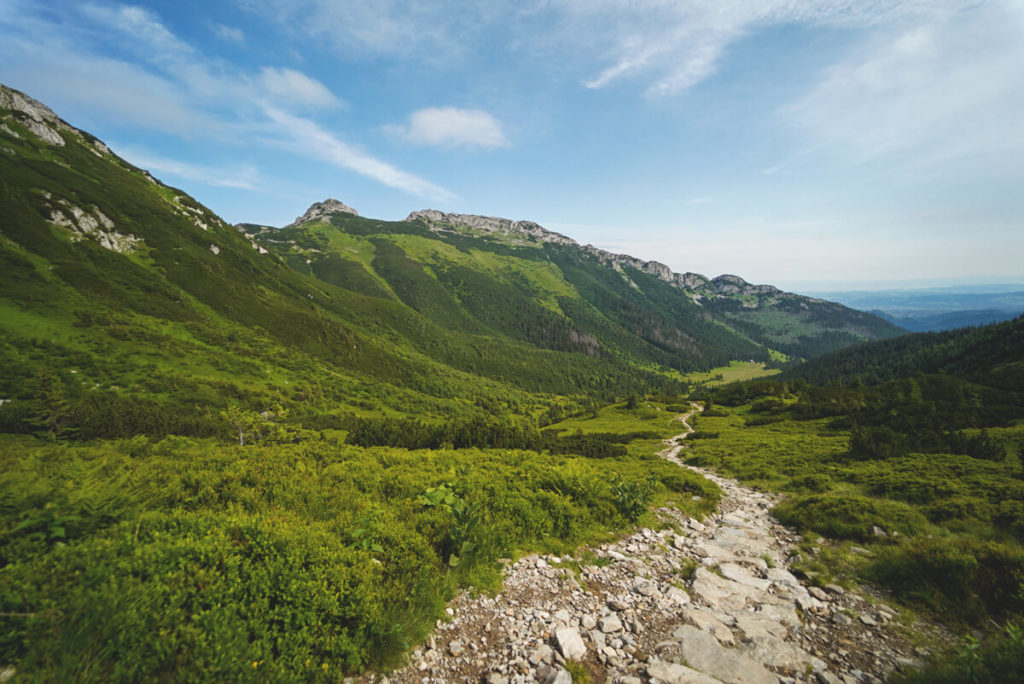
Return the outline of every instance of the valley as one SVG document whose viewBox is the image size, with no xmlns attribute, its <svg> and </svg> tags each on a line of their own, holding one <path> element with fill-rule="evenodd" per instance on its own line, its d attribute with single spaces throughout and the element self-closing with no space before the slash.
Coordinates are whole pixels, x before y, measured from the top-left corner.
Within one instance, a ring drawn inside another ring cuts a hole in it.
<svg viewBox="0 0 1024 684">
<path fill-rule="evenodd" d="M 0 681 L 285 681 L 692 682 L 1013 681 L 1024 659 L 1024 317 L 982 326 L 913 335 L 878 316 L 725 274 L 713 278 L 593 247 L 529 221 L 425 209 L 394 222 L 370 218 L 337 199 L 316 202 L 290 225 L 230 224 L 192 197 L 131 164 L 27 94 L 0 85 Z"/>
</svg>

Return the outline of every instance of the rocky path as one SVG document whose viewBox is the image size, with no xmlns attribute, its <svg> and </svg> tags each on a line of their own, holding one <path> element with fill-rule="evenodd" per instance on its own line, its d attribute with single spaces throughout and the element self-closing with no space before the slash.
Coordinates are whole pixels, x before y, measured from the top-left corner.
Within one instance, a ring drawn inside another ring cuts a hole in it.
<svg viewBox="0 0 1024 684">
<path fill-rule="evenodd" d="M 912 664 L 912 648 L 890 625 L 896 612 L 837 586 L 809 587 L 787 569 L 787 561 L 798 537 L 769 516 L 776 499 L 704 470 L 693 468 L 722 487 L 723 495 L 717 514 L 702 522 L 687 518 L 674 509 L 658 509 L 658 517 L 671 526 L 661 530 L 643 529 L 620 541 L 581 551 L 576 557 L 528 556 L 507 567 L 502 593 L 495 596 L 460 595 L 449 607 L 450 621 L 440 623 L 429 641 L 413 652 L 406 667 L 375 679 L 379 682 L 461 682 L 570 684 L 572 677 L 568 668 L 585 668 L 594 682 L 640 683 L 644 682 L 773 684 L 790 682 L 843 683 L 884 681 L 895 668 Z M 686 422 L 693 413 L 680 417 L 687 431 L 670 440 L 662 456 L 686 468 L 679 456 L 691 428 Z"/>
</svg>

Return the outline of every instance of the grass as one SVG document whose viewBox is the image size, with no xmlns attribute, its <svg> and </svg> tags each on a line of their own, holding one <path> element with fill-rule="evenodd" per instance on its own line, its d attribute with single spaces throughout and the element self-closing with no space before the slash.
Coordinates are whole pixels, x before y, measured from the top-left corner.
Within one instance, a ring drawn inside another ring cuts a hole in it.
<svg viewBox="0 0 1024 684">
<path fill-rule="evenodd" d="M 891 590 L 902 600 L 957 624 L 975 624 L 1024 609 L 1024 551 L 1012 528 L 1024 497 L 1024 483 L 1016 478 L 1016 459 L 993 462 L 952 454 L 912 454 L 880 460 L 853 459 L 848 451 L 849 431 L 830 427 L 830 420 L 796 420 L 783 409 L 768 422 L 749 404 L 725 410 L 725 415 L 697 417 L 698 430 L 719 433 L 719 438 L 694 441 L 684 455 L 689 463 L 705 466 L 754 486 L 788 494 L 774 513 L 785 523 L 825 537 L 820 544 L 805 544 L 796 566 L 819 574 L 818 583 L 834 577 L 842 584 L 869 580 Z M 1016 444 L 1019 427 L 991 431 L 1010 446 Z M 868 554 L 854 553 L 852 546 L 866 547 Z M 820 548 L 817 554 L 810 553 L 811 545 Z"/>
<path fill-rule="evenodd" d="M 768 377 L 778 374 L 780 370 L 767 368 L 764 362 L 753 362 L 733 361 L 727 366 L 718 367 L 707 371 L 689 373 L 682 376 L 689 382 L 695 384 L 701 384 L 712 387 L 730 383 Z"/>
</svg>

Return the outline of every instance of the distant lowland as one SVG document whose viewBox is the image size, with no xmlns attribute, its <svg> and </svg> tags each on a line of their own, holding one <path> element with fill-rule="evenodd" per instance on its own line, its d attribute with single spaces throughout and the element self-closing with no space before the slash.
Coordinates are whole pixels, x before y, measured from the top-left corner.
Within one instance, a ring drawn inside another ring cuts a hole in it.
<svg viewBox="0 0 1024 684">
<path fill-rule="evenodd" d="M 915 289 L 824 291 L 809 293 L 814 296 L 842 303 L 849 307 L 874 314 L 910 332 L 925 332 L 949 330 L 963 327 L 985 325 L 1012 319 L 1024 312 L 1024 282 L 993 285 L 955 286 Z"/>
</svg>

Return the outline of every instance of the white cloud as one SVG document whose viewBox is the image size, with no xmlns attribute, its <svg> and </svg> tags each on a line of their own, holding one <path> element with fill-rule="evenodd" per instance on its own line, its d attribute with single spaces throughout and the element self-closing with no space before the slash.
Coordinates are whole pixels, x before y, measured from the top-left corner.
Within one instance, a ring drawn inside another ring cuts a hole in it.
<svg viewBox="0 0 1024 684">
<path fill-rule="evenodd" d="M 715 73 L 732 46 L 761 29 L 797 24 L 864 29 L 895 24 L 914 18 L 949 15 L 959 8 L 976 6 L 979 0 L 703 0 L 523 0 L 515 4 L 502 0 L 478 0 L 472 3 L 444 0 L 426 3 L 415 0 L 374 0 L 339 3 L 334 0 L 236 0 L 239 4 L 327 48 L 349 56 L 383 56 L 435 65 L 456 62 L 468 65 L 482 55 L 504 50 L 515 60 L 531 60 L 545 72 L 576 73 L 581 86 L 595 90 L 623 82 L 638 84 L 651 97 L 681 94 Z"/>
<path fill-rule="evenodd" d="M 163 25 L 155 14 L 141 7 L 121 5 L 99 5 L 88 3 L 82 5 L 79 9 L 83 14 L 99 24 L 105 25 L 131 37 L 131 42 L 140 47 L 144 47 L 151 57 L 163 60 L 187 58 L 195 53 L 192 47 L 179 39 Z"/>
<path fill-rule="evenodd" d="M 509 144 L 503 132 L 501 123 L 487 112 L 480 110 L 462 109 L 451 107 L 425 108 L 412 113 L 408 125 L 384 127 L 389 131 L 414 144 L 440 146 L 473 146 L 489 148 L 503 147 Z"/>
<path fill-rule="evenodd" d="M 276 101 L 288 104 L 321 108 L 336 106 L 341 103 L 322 83 L 294 69 L 284 68 L 262 67 L 257 82 L 264 92 L 272 97 Z"/>
<path fill-rule="evenodd" d="M 236 27 L 232 27 L 219 23 L 213 25 L 214 33 L 220 38 L 225 41 L 240 44 L 245 43 L 245 35 L 243 31 Z"/>
<path fill-rule="evenodd" d="M 265 111 L 270 119 L 278 125 L 274 132 L 280 145 L 299 152 L 306 156 L 320 159 L 341 168 L 347 169 L 388 186 L 426 198 L 441 201 L 455 199 L 453 194 L 439 186 L 395 167 L 363 152 L 323 129 L 312 120 L 296 116 L 268 107 Z"/>
<path fill-rule="evenodd" d="M 87 4 L 65 8 L 68 15 L 54 17 L 29 3 L 17 12 L 0 11 L 0 23 L 6 35 L 0 43 L 0 77 L 59 108 L 73 104 L 104 118 L 186 138 L 206 138 L 250 144 L 268 144 L 302 158 L 323 160 L 388 186 L 423 197 L 446 200 L 455 197 L 444 188 L 395 167 L 343 141 L 312 120 L 287 113 L 284 108 L 326 108 L 343 104 L 321 82 L 291 68 L 264 67 L 255 74 L 210 58 L 176 36 L 153 13 L 138 7 Z M 136 153 L 138 164 L 209 185 L 254 189 L 256 171 L 205 167 Z M 142 61 L 133 63 L 96 55 L 92 43 L 100 35 L 105 43 L 115 39 L 121 48 L 136 53 Z"/>
<path fill-rule="evenodd" d="M 1024 14 L 1018 6 L 990 4 L 952 15 L 944 14 L 876 31 L 862 47 L 838 63 L 829 66 L 808 93 L 779 112 L 792 129 L 824 149 L 862 162 L 912 152 L 917 165 L 929 165 L 976 155 L 1012 155 L 1017 161 L 1024 146 L 1024 57 Z"/>
</svg>

